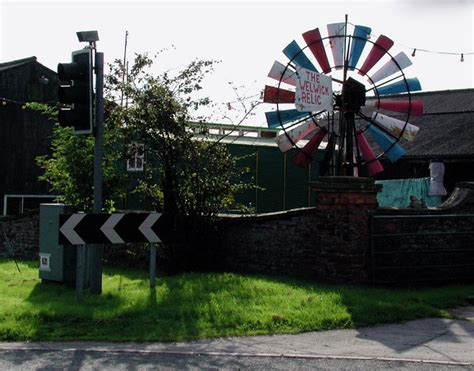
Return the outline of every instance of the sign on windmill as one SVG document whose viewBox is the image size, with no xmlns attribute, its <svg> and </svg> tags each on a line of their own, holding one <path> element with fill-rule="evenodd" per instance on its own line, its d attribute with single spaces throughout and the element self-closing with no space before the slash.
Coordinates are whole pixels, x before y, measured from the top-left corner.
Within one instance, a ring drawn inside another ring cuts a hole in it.
<svg viewBox="0 0 474 371">
<path fill-rule="evenodd" d="M 332 82 L 332 78 L 314 71 L 298 66 L 296 68 L 296 79 L 295 106 L 298 111 L 307 112 L 321 111 L 325 110 L 329 112 L 333 112 Z"/>
</svg>

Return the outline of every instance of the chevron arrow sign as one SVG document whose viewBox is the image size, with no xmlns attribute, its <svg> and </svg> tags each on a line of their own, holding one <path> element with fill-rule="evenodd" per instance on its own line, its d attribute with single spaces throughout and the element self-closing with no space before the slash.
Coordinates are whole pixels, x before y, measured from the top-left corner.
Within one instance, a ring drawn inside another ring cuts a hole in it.
<svg viewBox="0 0 474 371">
<path fill-rule="evenodd" d="M 103 244 L 118 244 L 142 242 L 161 242 L 158 234 L 160 213 L 138 213 L 96 214 L 75 213 L 77 214 L 66 214 L 60 215 L 58 239 L 58 243 L 62 245 Z"/>
</svg>

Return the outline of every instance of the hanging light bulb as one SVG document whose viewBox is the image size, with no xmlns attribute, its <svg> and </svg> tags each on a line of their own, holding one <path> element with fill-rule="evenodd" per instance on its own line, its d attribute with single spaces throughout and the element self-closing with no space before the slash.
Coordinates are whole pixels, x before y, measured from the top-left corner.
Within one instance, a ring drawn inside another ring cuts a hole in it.
<svg viewBox="0 0 474 371">
<path fill-rule="evenodd" d="M 415 48 L 412 53 L 411 56 L 414 57 L 415 57 L 416 51 L 418 49 Z"/>
<path fill-rule="evenodd" d="M 463 62 L 464 62 L 464 55 L 465 54 L 461 53 L 461 57 L 460 61 Z"/>
</svg>

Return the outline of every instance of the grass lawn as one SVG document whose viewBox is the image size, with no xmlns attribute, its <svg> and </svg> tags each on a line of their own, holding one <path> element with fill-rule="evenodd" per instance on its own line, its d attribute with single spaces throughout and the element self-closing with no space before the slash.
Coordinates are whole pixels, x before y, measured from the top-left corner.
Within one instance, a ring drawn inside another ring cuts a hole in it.
<svg viewBox="0 0 474 371">
<path fill-rule="evenodd" d="M 75 289 L 56 284 L 43 284 L 38 277 L 37 261 L 19 262 L 20 274 L 12 260 L 0 259 L 0 341 L 37 340 L 171 341 L 224 336 L 298 332 L 348 328 L 428 317 L 446 317 L 450 315 L 444 309 L 464 304 L 466 298 L 474 296 L 474 285 L 455 285 L 439 288 L 417 289 L 384 289 L 322 284 L 301 280 L 277 277 L 244 275 L 229 273 L 195 273 L 157 279 L 156 290 L 150 290 L 147 271 L 105 268 L 103 279 L 103 294 L 99 296 L 86 295 L 81 303 L 75 302 Z"/>
</svg>

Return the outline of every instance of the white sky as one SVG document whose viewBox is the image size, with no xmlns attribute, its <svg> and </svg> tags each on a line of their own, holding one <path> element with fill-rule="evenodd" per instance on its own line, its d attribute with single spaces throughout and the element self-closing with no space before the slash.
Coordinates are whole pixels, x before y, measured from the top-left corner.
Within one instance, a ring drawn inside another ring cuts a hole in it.
<svg viewBox="0 0 474 371">
<path fill-rule="evenodd" d="M 371 27 L 374 35 L 384 34 L 394 40 L 393 55 L 404 50 L 409 56 L 414 48 L 457 53 L 474 53 L 474 0 L 364 1 L 207 1 L 101 1 L 30 1 L 0 0 L 0 63 L 35 55 L 39 62 L 54 70 L 59 62 L 69 62 L 71 51 L 84 47 L 77 40 L 75 32 L 82 30 L 99 30 L 98 49 L 105 53 L 106 62 L 123 57 L 125 30 L 129 31 L 128 50 L 129 59 L 136 52 L 155 52 L 174 44 L 175 48 L 164 54 L 158 65 L 161 71 L 184 66 L 195 58 L 208 58 L 222 60 L 214 74 L 208 81 L 206 93 L 225 111 L 225 103 L 236 99 L 229 82 L 233 82 L 242 95 L 258 94 L 265 84 L 275 84 L 267 75 L 274 59 L 286 64 L 287 60 L 281 51 L 294 38 L 303 46 L 302 33 L 318 26 L 325 37 L 327 23 L 344 22 L 344 15 L 348 13 L 350 22 Z M 465 55 L 463 64 L 459 56 L 417 52 L 413 65 L 406 70 L 407 77 L 419 77 L 424 91 L 467 88 L 474 87 L 474 55 Z M 263 104 L 247 124 L 265 124 L 263 112 L 271 108 Z M 229 113 L 236 119 L 242 113 L 236 110 Z"/>
</svg>

